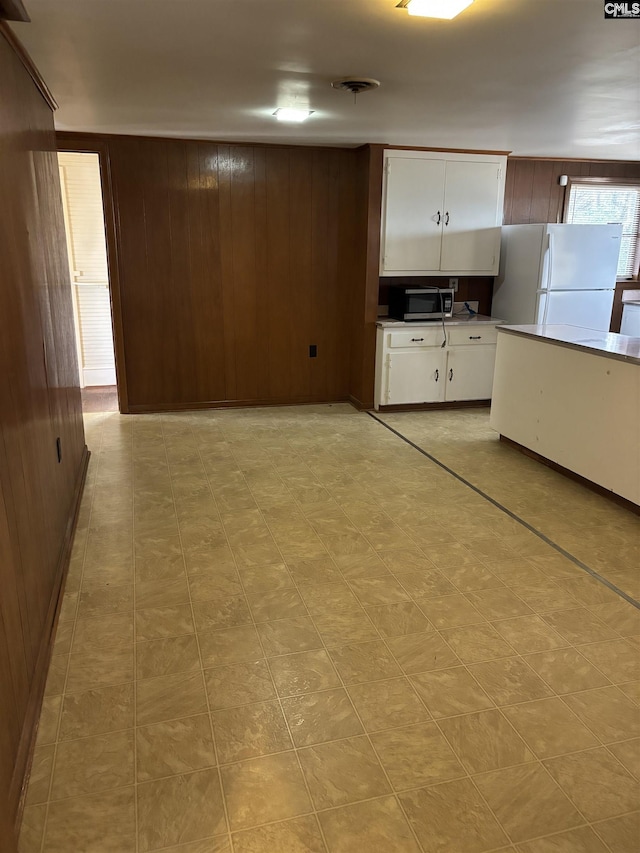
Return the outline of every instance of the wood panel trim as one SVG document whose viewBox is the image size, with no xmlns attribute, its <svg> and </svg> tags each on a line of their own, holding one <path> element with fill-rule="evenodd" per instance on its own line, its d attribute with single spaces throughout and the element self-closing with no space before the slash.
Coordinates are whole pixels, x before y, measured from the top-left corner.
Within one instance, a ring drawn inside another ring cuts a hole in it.
<svg viewBox="0 0 640 853">
<path fill-rule="evenodd" d="M 117 211 L 114 195 L 109 147 L 107 143 L 93 135 L 77 134 L 64 134 L 56 133 L 58 151 L 68 151 L 78 153 L 96 153 L 99 158 L 104 213 L 108 271 L 112 313 L 113 334 L 119 411 L 123 414 L 129 413 L 129 403 L 126 368 L 120 278 L 120 272 L 117 233 Z"/>
<path fill-rule="evenodd" d="M 9 799 L 13 812 L 16 816 L 14 835 L 18 836 L 23 812 L 36 739 L 39 719 L 53 646 L 53 641 L 59 618 L 75 532 L 85 483 L 90 453 L 85 444 L 83 451 L 75 486 L 71 513 L 69 517 L 57 563 L 53 592 L 45 624 L 45 631 L 35 666 L 28 706 L 26 712 L 13 775 L 10 786 Z"/>
<path fill-rule="evenodd" d="M 384 150 L 401 150 L 420 151 L 467 154 L 481 154 L 505 156 L 510 156 L 510 151 L 479 149 L 464 149 L 441 147 L 409 146 L 391 145 L 384 145 Z"/>
<path fill-rule="evenodd" d="M 254 407 L 258 406 L 264 407 L 290 406 L 323 403 L 328 404 L 350 402 L 351 398 L 347 395 L 328 400 L 322 395 L 309 395 L 304 397 L 252 398 L 237 400 L 225 400 L 164 404 L 132 404 L 130 408 L 130 414 L 148 414 L 177 411 L 185 411 L 205 409 L 213 409 Z"/>
<path fill-rule="evenodd" d="M 527 161 L 538 162 L 536 161 L 561 162 L 590 163 L 617 164 L 626 165 L 633 161 L 626 160 L 595 158 L 590 158 L 552 157 L 539 157 L 520 155 L 516 155 L 508 154 L 509 160 Z"/>
<path fill-rule="evenodd" d="M 354 151 L 364 147 L 360 145 L 297 145 L 290 143 L 272 143 L 256 142 L 249 140 L 220 140 L 212 138 L 175 136 L 124 134 L 108 134 L 100 133 L 58 130 L 56 134 L 60 147 L 64 148 L 78 140 L 88 141 L 92 139 L 106 142 L 113 141 L 127 140 L 145 142 L 170 142 L 203 143 L 212 145 L 251 148 L 283 149 L 312 151 L 316 150 L 323 151 L 331 150 L 348 151 Z"/>
<path fill-rule="evenodd" d="M 13 50 L 29 74 L 48 106 L 54 111 L 58 109 L 58 105 L 50 90 L 30 56 L 19 39 L 8 24 L 4 21 L 0 20 L 0 35 L 2 35 Z"/>
<path fill-rule="evenodd" d="M 31 20 L 21 0 L 0 0 L 0 19 L 24 22 L 30 22 Z"/>
</svg>

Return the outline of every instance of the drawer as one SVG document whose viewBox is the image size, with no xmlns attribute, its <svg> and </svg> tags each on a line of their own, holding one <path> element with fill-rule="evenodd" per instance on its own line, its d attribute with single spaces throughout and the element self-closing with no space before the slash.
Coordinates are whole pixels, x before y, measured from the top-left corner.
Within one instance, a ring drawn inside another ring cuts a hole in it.
<svg viewBox="0 0 640 853">
<path fill-rule="evenodd" d="M 477 324 L 473 326 L 453 327 L 448 330 L 448 342 L 450 346 L 495 344 L 497 340 L 497 327 L 492 325 Z"/>
<path fill-rule="evenodd" d="M 390 348 L 412 348 L 441 346 L 443 341 L 443 331 L 441 325 L 437 328 L 429 328 L 421 327 L 413 330 L 391 331 L 387 332 L 386 339 L 386 345 Z"/>
</svg>

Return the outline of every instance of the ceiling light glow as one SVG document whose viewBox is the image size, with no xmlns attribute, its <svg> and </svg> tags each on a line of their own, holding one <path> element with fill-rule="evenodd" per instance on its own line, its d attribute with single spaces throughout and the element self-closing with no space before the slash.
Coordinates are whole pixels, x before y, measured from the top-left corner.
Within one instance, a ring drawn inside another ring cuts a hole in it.
<svg viewBox="0 0 640 853">
<path fill-rule="evenodd" d="M 466 8 L 472 4 L 473 0 L 409 0 L 406 6 L 407 10 L 410 15 L 417 16 L 431 17 L 451 20 Z"/>
<path fill-rule="evenodd" d="M 306 109 L 290 108 L 279 108 L 272 114 L 280 121 L 299 123 L 304 121 L 314 112 Z"/>
</svg>

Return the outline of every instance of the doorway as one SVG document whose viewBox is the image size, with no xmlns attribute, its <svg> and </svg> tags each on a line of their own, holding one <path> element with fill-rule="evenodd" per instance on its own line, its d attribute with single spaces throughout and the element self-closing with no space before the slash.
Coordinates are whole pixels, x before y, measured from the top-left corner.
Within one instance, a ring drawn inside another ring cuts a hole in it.
<svg viewBox="0 0 640 853">
<path fill-rule="evenodd" d="M 70 272 L 77 351 L 83 407 L 84 412 L 118 411 L 117 387 L 105 225 L 99 155 L 95 153 L 59 152 L 58 157 Z"/>
</svg>

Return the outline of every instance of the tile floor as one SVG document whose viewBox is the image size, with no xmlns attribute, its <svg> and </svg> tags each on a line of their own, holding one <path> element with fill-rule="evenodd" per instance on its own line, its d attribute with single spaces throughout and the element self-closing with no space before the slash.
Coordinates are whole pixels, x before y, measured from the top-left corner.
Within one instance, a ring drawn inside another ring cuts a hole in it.
<svg viewBox="0 0 640 853">
<path fill-rule="evenodd" d="M 21 853 L 459 853 L 637 853 L 640 764 L 640 612 L 546 543 L 367 416 L 341 405 L 152 416 L 89 415 L 86 423 L 91 462 L 47 687 L 21 837 Z M 631 591 L 637 588 L 637 518 L 500 445 L 487 429 L 486 411 L 385 416 L 449 464 L 478 483 L 574 554 Z"/>
</svg>

